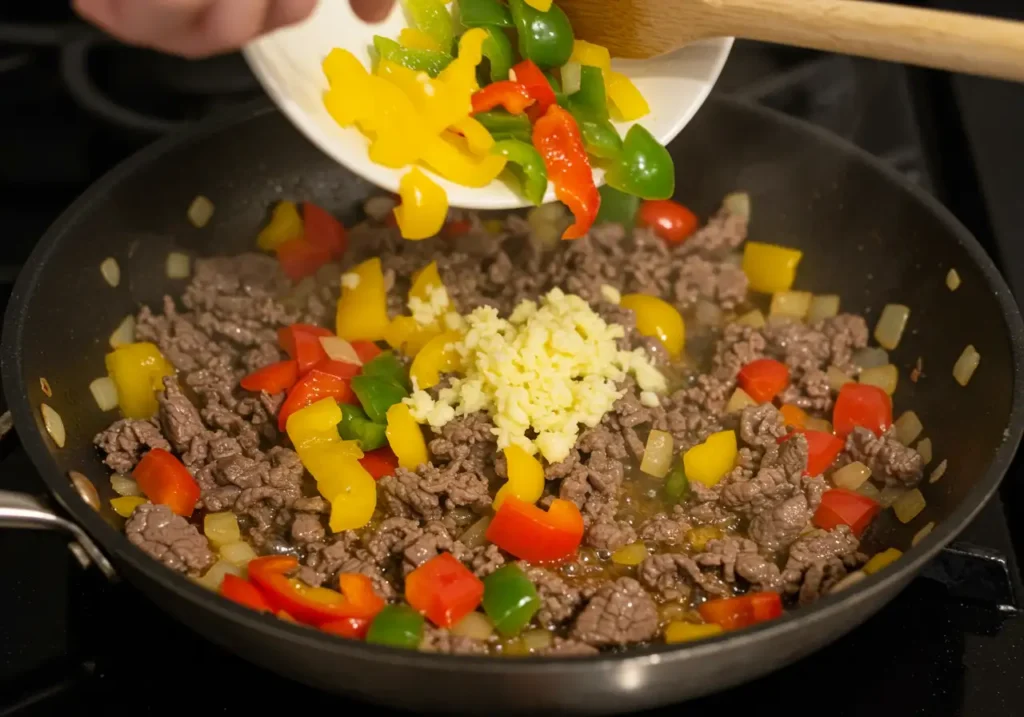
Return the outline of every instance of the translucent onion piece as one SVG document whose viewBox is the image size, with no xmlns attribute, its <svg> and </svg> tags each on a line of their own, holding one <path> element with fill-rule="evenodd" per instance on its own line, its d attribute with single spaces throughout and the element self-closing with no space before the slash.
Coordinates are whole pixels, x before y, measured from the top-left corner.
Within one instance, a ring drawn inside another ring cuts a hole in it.
<svg viewBox="0 0 1024 717">
<path fill-rule="evenodd" d="M 188 278 L 191 272 L 190 263 L 190 257 L 186 254 L 179 252 L 170 252 L 167 257 L 166 264 L 166 274 L 169 279 L 181 279 Z"/>
<path fill-rule="evenodd" d="M 538 651 L 548 648 L 552 644 L 553 636 L 550 631 L 543 629 L 534 629 L 526 632 L 522 635 L 521 640 L 526 649 L 530 651 Z"/>
<path fill-rule="evenodd" d="M 819 431 L 830 433 L 834 432 L 832 423 L 827 420 L 814 417 L 808 417 L 805 421 L 804 426 L 806 430 Z"/>
<path fill-rule="evenodd" d="M 192 202 L 187 211 L 187 216 L 190 222 L 197 228 L 201 228 L 207 225 L 213 215 L 215 207 L 211 200 L 202 195 L 198 195 Z"/>
<path fill-rule="evenodd" d="M 654 429 L 650 431 L 644 452 L 643 459 L 640 466 L 640 471 L 657 478 L 663 478 L 668 472 L 672 462 L 673 454 L 673 436 L 667 432 Z"/>
<path fill-rule="evenodd" d="M 837 392 L 846 384 L 854 382 L 852 378 L 834 366 L 830 366 L 827 370 L 827 377 L 831 390 Z"/>
<path fill-rule="evenodd" d="M 907 323 L 910 312 L 909 307 L 897 304 L 888 304 L 883 309 L 874 331 L 874 337 L 880 346 L 890 350 L 894 349 L 898 346 Z"/>
<path fill-rule="evenodd" d="M 723 206 L 729 214 L 749 219 L 751 215 L 751 204 L 749 195 L 744 192 L 735 192 L 726 196 L 723 201 Z"/>
<path fill-rule="evenodd" d="M 119 473 L 115 473 L 110 476 L 111 486 L 115 493 L 121 496 L 141 496 L 143 493 L 134 479 L 127 475 Z"/>
<path fill-rule="evenodd" d="M 931 521 L 917 531 L 913 537 L 911 542 L 911 546 L 915 546 L 932 532 L 936 524 L 934 521 Z"/>
<path fill-rule="evenodd" d="M 65 445 L 66 439 L 65 427 L 61 416 L 51 407 L 47 404 L 43 403 L 40 408 L 45 428 L 57 446 L 61 448 Z"/>
<path fill-rule="evenodd" d="M 915 449 L 921 457 L 922 465 L 926 465 L 931 462 L 933 455 L 933 450 L 931 438 L 926 438 L 919 441 Z"/>
<path fill-rule="evenodd" d="M 330 359 L 356 365 L 361 366 L 362 362 L 355 350 L 349 342 L 341 338 L 334 336 L 326 336 L 319 339 L 324 350 Z"/>
<path fill-rule="evenodd" d="M 871 470 L 861 462 L 857 461 L 846 465 L 833 473 L 832 478 L 833 483 L 838 487 L 853 491 L 858 490 L 871 475 Z"/>
<path fill-rule="evenodd" d="M 953 367 L 953 375 L 956 381 L 962 386 L 966 386 L 971 379 L 980 362 L 980 355 L 972 345 L 967 345 Z"/>
<path fill-rule="evenodd" d="M 807 316 L 813 295 L 809 292 L 791 291 L 773 293 L 769 313 L 772 317 L 779 316 L 803 319 Z"/>
<path fill-rule="evenodd" d="M 813 324 L 823 319 L 833 317 L 838 314 L 840 303 L 840 296 L 833 294 L 827 295 L 817 295 L 812 298 L 807 316 L 807 322 Z"/>
<path fill-rule="evenodd" d="M 920 490 L 915 488 L 905 492 L 891 505 L 898 520 L 905 524 L 913 520 L 926 506 L 926 501 Z"/>
<path fill-rule="evenodd" d="M 846 589 L 858 583 L 867 577 L 866 573 L 860 570 L 857 570 L 847 575 L 835 584 L 828 590 L 828 594 L 838 592 Z"/>
<path fill-rule="evenodd" d="M 560 72 L 563 92 L 567 96 L 571 95 L 579 91 L 581 84 L 581 64 L 574 62 L 569 62 L 561 67 Z"/>
<path fill-rule="evenodd" d="M 91 480 L 79 471 L 72 470 L 68 472 L 71 483 L 82 500 L 95 510 L 100 512 L 101 508 L 100 498 L 96 487 Z"/>
<path fill-rule="evenodd" d="M 903 496 L 906 491 L 906 489 L 902 487 L 886 485 L 881 490 L 878 499 L 883 508 L 887 508 L 893 505 L 897 500 Z"/>
<path fill-rule="evenodd" d="M 219 591 L 222 582 L 225 575 L 230 574 L 243 578 L 243 573 L 242 568 L 232 563 L 225 560 L 218 560 L 197 582 L 204 587 L 215 592 Z"/>
<path fill-rule="evenodd" d="M 738 412 L 747 407 L 757 405 L 753 398 L 748 395 L 742 388 L 736 388 L 729 400 L 725 408 L 727 414 Z"/>
<path fill-rule="evenodd" d="M 852 362 L 863 369 L 879 367 L 889 363 L 889 357 L 887 352 L 883 349 L 876 347 L 867 347 L 854 352 L 852 358 Z"/>
<path fill-rule="evenodd" d="M 374 196 L 365 201 L 363 207 L 365 214 L 370 218 L 376 221 L 384 221 L 392 212 L 397 205 L 397 201 L 392 196 Z"/>
<path fill-rule="evenodd" d="M 52 397 L 53 393 L 52 389 L 48 381 L 45 377 L 40 377 L 40 387 L 44 395 L 48 397 Z"/>
<path fill-rule="evenodd" d="M 531 228 L 530 237 L 531 244 L 537 249 L 544 251 L 549 251 L 561 244 L 561 236 L 564 230 L 568 225 L 568 220 L 563 204 L 556 202 L 531 208 L 528 212 L 526 219 Z"/>
<path fill-rule="evenodd" d="M 720 307 L 710 302 L 701 300 L 697 304 L 695 314 L 698 323 L 705 326 L 716 327 L 722 323 L 723 313 Z"/>
<path fill-rule="evenodd" d="M 204 517 L 204 533 L 212 544 L 217 547 L 239 542 L 241 538 L 240 529 L 236 515 L 232 512 L 207 513 Z"/>
<path fill-rule="evenodd" d="M 872 368 L 862 370 L 859 379 L 862 384 L 877 386 L 890 395 L 894 393 L 896 389 L 898 381 L 898 371 L 895 365 L 891 364 L 883 366 Z"/>
<path fill-rule="evenodd" d="M 116 259 L 112 257 L 107 257 L 100 265 L 100 270 L 103 277 L 108 284 L 112 287 L 118 287 L 120 280 L 120 268 Z"/>
<path fill-rule="evenodd" d="M 116 386 L 111 378 L 105 376 L 92 381 L 89 386 L 91 392 L 98 406 L 101 411 L 109 411 L 117 407 L 118 403 L 118 394 Z"/>
<path fill-rule="evenodd" d="M 946 277 L 946 285 L 950 291 L 954 291 L 958 289 L 961 283 L 961 280 L 958 273 L 955 269 L 950 269 Z"/>
<path fill-rule="evenodd" d="M 230 563 L 240 567 L 246 566 L 249 562 L 257 557 L 256 553 L 250 545 L 243 541 L 238 541 L 221 546 L 219 551 L 222 558 Z"/>
<path fill-rule="evenodd" d="M 943 459 L 937 466 L 930 476 L 929 479 L 929 483 L 935 483 L 944 476 L 948 466 L 948 459 Z"/>
<path fill-rule="evenodd" d="M 857 492 L 876 501 L 876 502 L 880 501 L 880 491 L 872 482 L 868 481 L 861 485 Z"/>
<path fill-rule="evenodd" d="M 639 565 L 649 556 L 645 545 L 642 541 L 627 545 L 615 551 L 611 556 L 612 562 L 619 565 L 632 566 Z"/>
<path fill-rule="evenodd" d="M 471 526 L 459 536 L 459 540 L 468 548 L 475 548 L 484 545 L 486 542 L 485 534 L 491 520 L 491 516 L 485 516 Z"/>
<path fill-rule="evenodd" d="M 750 326 L 757 329 L 763 328 L 765 325 L 765 318 L 762 312 L 757 309 L 755 309 L 737 318 L 736 322 L 737 324 Z"/>
<path fill-rule="evenodd" d="M 471 612 L 451 628 L 451 633 L 460 636 L 485 641 L 490 638 L 494 631 L 493 623 L 483 614 L 479 612 Z"/>
<path fill-rule="evenodd" d="M 894 423 L 897 438 L 903 445 L 908 446 L 919 437 L 923 430 L 923 425 L 915 412 L 910 409 L 899 416 Z"/>
<path fill-rule="evenodd" d="M 134 316 L 130 315 L 125 317 L 122 321 L 110 336 L 109 341 L 111 347 L 115 348 L 121 345 L 135 342 L 135 320 Z"/>
</svg>

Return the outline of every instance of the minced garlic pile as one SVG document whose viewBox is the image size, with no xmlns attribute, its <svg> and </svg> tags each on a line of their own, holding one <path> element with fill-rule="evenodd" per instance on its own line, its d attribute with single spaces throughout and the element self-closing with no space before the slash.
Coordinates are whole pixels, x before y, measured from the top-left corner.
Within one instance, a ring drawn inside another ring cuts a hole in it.
<svg viewBox="0 0 1024 717">
<path fill-rule="evenodd" d="M 653 366 L 644 350 L 619 351 L 615 340 L 625 335 L 621 325 L 608 325 L 583 299 L 554 288 L 538 303 L 527 300 L 519 304 L 507 320 L 500 318 L 494 307 L 479 307 L 465 317 L 466 327 L 463 340 L 455 345 L 463 364 L 462 376 L 452 379 L 450 387 L 441 390 L 436 401 L 425 391 L 418 390 L 405 400 L 417 421 L 439 428 L 455 417 L 486 409 L 492 416 L 500 450 L 515 443 L 532 454 L 539 452 L 551 464 L 564 459 L 575 444 L 581 425 L 595 427 L 622 394 L 615 385 L 631 373 L 650 401 L 666 390 L 665 377 Z"/>
</svg>

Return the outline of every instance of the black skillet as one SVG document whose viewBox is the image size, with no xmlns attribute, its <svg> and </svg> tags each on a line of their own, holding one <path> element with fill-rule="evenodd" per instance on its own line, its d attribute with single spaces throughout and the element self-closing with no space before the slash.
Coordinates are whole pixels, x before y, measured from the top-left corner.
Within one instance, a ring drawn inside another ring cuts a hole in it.
<svg viewBox="0 0 1024 717">
<path fill-rule="evenodd" d="M 763 626 L 688 646 L 660 646 L 580 659 L 486 659 L 403 652 L 343 640 L 247 611 L 170 571 L 127 543 L 107 502 L 112 496 L 107 474 L 90 441 L 113 417 L 99 411 L 88 390 L 89 381 L 103 374 L 108 335 L 124 316 L 183 288 L 183 282 L 165 279 L 164 258 L 172 247 L 203 255 L 248 250 L 270 204 L 283 197 L 311 199 L 354 222 L 362 199 L 374 190 L 322 155 L 281 116 L 263 107 L 215 120 L 156 144 L 115 169 L 78 200 L 42 238 L 17 282 L 5 320 L 2 351 L 3 386 L 19 437 L 59 507 L 59 517 L 25 497 L 0 493 L 0 524 L 73 529 L 102 566 L 105 554 L 117 573 L 185 625 L 253 662 L 316 687 L 418 710 L 503 711 L 544 708 L 593 714 L 642 709 L 719 690 L 774 670 L 838 638 L 877 611 L 974 517 L 998 486 L 1022 435 L 1024 327 L 1013 299 L 992 263 L 969 233 L 935 200 L 863 152 L 820 130 L 769 111 L 719 97 L 711 98 L 671 147 L 677 167 L 677 198 L 706 217 L 731 190 L 749 191 L 753 205 L 751 237 L 804 249 L 798 288 L 842 295 L 843 310 L 865 312 L 871 325 L 886 302 L 910 305 L 910 327 L 892 359 L 902 368 L 896 406 L 916 409 L 934 446 L 935 462 L 949 460 L 943 480 L 922 486 L 929 505 L 913 523 L 901 526 L 888 510 L 869 533 L 867 551 L 893 545 L 907 552 L 895 565 L 843 591 Z M 951 367 L 968 343 L 981 352 L 981 365 L 966 389 L 952 380 Z M 67 430 L 67 444 L 58 450 L 44 430 L 39 408 L 44 400 L 61 414 Z M 212 224 L 199 231 L 186 221 L 186 207 L 201 192 L 217 205 Z M 69 478 L 70 470 L 84 473 L 99 491 L 99 512 L 87 504 Z M 98 266 L 109 255 L 119 259 L 122 283 L 113 289 L 102 278 Z M 909 544 L 914 533 L 933 519 L 938 527 L 914 549 Z M 944 284 L 950 267 L 959 273 L 963 284 L 953 293 Z M 906 378 L 920 356 L 925 374 L 916 384 Z M 47 378 L 54 395 L 45 397 L 39 378 Z"/>
</svg>

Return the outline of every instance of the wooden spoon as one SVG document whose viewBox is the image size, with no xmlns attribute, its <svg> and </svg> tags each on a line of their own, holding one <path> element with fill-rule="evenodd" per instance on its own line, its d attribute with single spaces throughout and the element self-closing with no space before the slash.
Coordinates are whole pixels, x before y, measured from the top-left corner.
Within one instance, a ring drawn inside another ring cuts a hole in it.
<svg viewBox="0 0 1024 717">
<path fill-rule="evenodd" d="M 700 38 L 728 36 L 763 41 L 1012 80 L 1024 80 L 1024 23 L 986 18 L 965 14 L 854 0 L 558 0 L 558 4 L 568 15 L 578 38 L 608 47 L 613 57 L 646 58 L 663 54 Z"/>
</svg>

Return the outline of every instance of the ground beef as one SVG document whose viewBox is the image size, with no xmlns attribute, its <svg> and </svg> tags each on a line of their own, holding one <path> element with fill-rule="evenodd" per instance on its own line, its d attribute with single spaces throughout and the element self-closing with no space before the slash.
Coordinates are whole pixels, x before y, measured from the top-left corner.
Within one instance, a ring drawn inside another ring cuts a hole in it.
<svg viewBox="0 0 1024 717">
<path fill-rule="evenodd" d="M 772 404 L 767 403 L 757 406 L 747 407 L 742 410 L 739 425 L 739 438 L 749 447 L 762 450 L 777 443 L 777 439 L 785 435 L 786 431 L 782 415 Z"/>
<path fill-rule="evenodd" d="M 312 513 L 299 512 L 301 513 L 296 513 L 291 526 L 290 533 L 292 540 L 301 545 L 311 543 L 321 542 L 325 539 L 326 533 L 323 525 L 319 517 Z"/>
<path fill-rule="evenodd" d="M 399 467 L 393 475 L 382 477 L 377 484 L 378 490 L 391 514 L 406 517 L 417 517 L 427 520 L 441 520 L 445 511 L 461 506 L 485 510 L 492 503 L 487 479 L 474 471 L 462 471 L 457 461 L 442 469 L 430 463 L 421 466 L 414 472 Z"/>
<path fill-rule="evenodd" d="M 496 452 L 496 438 L 493 425 L 485 413 L 476 413 L 467 416 L 454 419 L 442 428 L 439 436 L 431 440 L 428 447 L 433 461 L 439 463 L 447 463 L 458 462 L 463 470 L 471 470 L 483 474 L 493 461 Z"/>
<path fill-rule="evenodd" d="M 555 573 L 545 568 L 522 564 L 527 576 L 536 587 L 541 603 L 536 618 L 539 624 L 547 628 L 551 628 L 564 624 L 574 615 L 582 600 L 581 591 Z"/>
<path fill-rule="evenodd" d="M 749 531 L 752 539 L 765 550 L 776 551 L 792 543 L 809 523 L 812 513 L 808 505 L 807 497 L 802 493 L 798 493 L 792 497 L 781 501 L 771 508 L 756 515 L 751 521 Z"/>
<path fill-rule="evenodd" d="M 919 483 L 922 477 L 923 466 L 920 454 L 912 448 L 905 446 L 897 440 L 895 430 L 891 428 L 880 437 L 867 429 L 856 427 L 847 438 L 845 451 L 850 461 L 860 461 L 871 470 L 873 479 L 881 483 L 897 486 L 912 487 Z"/>
<path fill-rule="evenodd" d="M 94 442 L 105 455 L 103 460 L 113 471 L 126 474 L 131 472 L 146 450 L 153 448 L 171 450 L 171 446 L 162 434 L 157 423 L 153 420 L 122 419 L 117 421 L 96 436 Z"/>
<path fill-rule="evenodd" d="M 574 639 L 567 639 L 555 636 L 551 645 L 541 653 L 545 656 L 566 657 L 578 657 L 589 656 L 598 654 L 598 649 L 592 646 Z"/>
<path fill-rule="evenodd" d="M 657 634 L 659 624 L 658 609 L 652 598 L 634 578 L 623 577 L 601 587 L 593 596 L 575 621 L 570 632 L 570 637 L 593 646 L 623 645 L 649 640 Z"/>
<path fill-rule="evenodd" d="M 427 652 L 443 654 L 470 655 L 480 655 L 487 654 L 488 646 L 486 642 L 464 636 L 454 635 L 446 629 L 427 625 L 424 630 L 423 638 L 420 644 L 420 650 Z"/>
<path fill-rule="evenodd" d="M 678 545 L 683 543 L 686 535 L 691 527 L 689 520 L 683 508 L 677 505 L 673 507 L 671 515 L 664 513 L 659 513 L 648 519 L 641 524 L 639 531 L 639 538 L 645 542 L 658 542 L 670 545 Z"/>
<path fill-rule="evenodd" d="M 840 525 L 830 531 L 814 530 L 799 538 L 790 548 L 788 558 L 781 574 L 787 593 L 798 593 L 798 600 L 802 605 L 811 602 L 846 575 L 848 570 L 856 568 L 866 560 L 866 556 L 858 552 L 859 542 L 847 525 Z"/>
<path fill-rule="evenodd" d="M 143 503 L 135 509 L 125 525 L 125 533 L 131 543 L 173 570 L 198 576 L 214 563 L 216 558 L 209 545 L 207 538 L 199 532 L 198 528 L 183 517 L 176 515 L 165 505 Z"/>
<path fill-rule="evenodd" d="M 715 596 L 727 596 L 731 594 L 730 588 L 718 577 L 710 573 L 703 573 L 691 556 L 679 553 L 666 553 L 651 555 L 641 563 L 638 570 L 638 577 L 641 583 L 650 590 L 659 593 L 665 601 L 676 601 L 689 597 L 694 586 L 701 588 L 705 593 Z"/>
<path fill-rule="evenodd" d="M 163 381 L 164 391 L 157 394 L 160 426 L 175 450 L 184 454 L 191 446 L 193 440 L 207 432 L 197 409 L 183 393 L 174 377 L 165 377 Z"/>
<path fill-rule="evenodd" d="M 398 593 L 386 576 L 382 568 L 363 545 L 360 536 L 352 530 L 332 535 L 327 542 L 308 545 L 305 559 L 305 569 L 300 570 L 298 577 L 311 585 L 320 585 L 326 582 L 334 583 L 338 573 L 361 573 L 370 577 L 377 592 L 383 597 L 389 599 Z"/>
<path fill-rule="evenodd" d="M 634 529 L 625 521 L 603 520 L 594 523 L 587 529 L 584 538 L 584 544 L 596 548 L 610 551 L 614 551 L 636 541 L 637 535 Z"/>
</svg>

